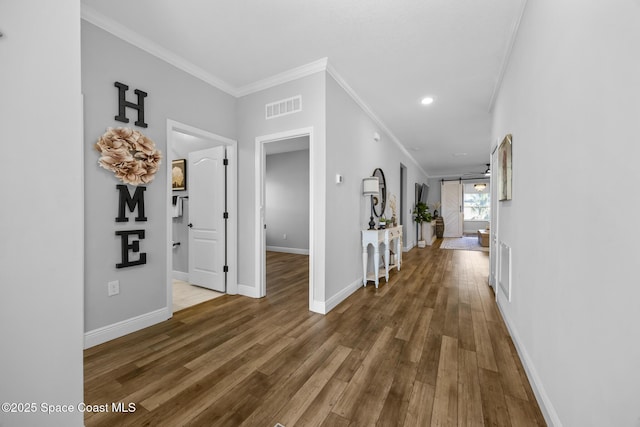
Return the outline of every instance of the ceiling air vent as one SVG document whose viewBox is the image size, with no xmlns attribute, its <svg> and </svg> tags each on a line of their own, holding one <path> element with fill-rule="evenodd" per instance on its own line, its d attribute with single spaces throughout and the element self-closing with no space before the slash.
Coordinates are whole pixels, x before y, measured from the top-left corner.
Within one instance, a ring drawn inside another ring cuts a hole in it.
<svg viewBox="0 0 640 427">
<path fill-rule="evenodd" d="M 301 94 L 297 96 L 278 101 L 272 103 L 266 104 L 265 108 L 266 114 L 266 119 L 270 119 L 298 112 L 302 110 L 302 99 Z"/>
</svg>

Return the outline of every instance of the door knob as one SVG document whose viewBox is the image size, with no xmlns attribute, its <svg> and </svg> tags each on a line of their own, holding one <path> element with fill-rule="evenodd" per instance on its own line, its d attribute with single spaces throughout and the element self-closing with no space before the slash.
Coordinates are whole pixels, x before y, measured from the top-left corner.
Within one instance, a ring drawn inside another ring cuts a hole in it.
<svg viewBox="0 0 640 427">
<path fill-rule="evenodd" d="M 192 222 L 191 224 L 190 222 L 188 225 L 189 228 L 192 228 L 193 226 Z"/>
</svg>

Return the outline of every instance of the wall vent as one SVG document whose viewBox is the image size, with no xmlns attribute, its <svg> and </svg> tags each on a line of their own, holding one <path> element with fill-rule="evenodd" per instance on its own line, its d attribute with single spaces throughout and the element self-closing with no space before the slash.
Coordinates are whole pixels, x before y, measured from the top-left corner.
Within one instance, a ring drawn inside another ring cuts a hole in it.
<svg viewBox="0 0 640 427">
<path fill-rule="evenodd" d="M 498 279 L 500 288 L 505 295 L 507 299 L 507 301 L 511 302 L 511 248 L 503 242 L 500 242 L 499 273 Z"/>
<path fill-rule="evenodd" d="M 296 113 L 302 110 L 302 99 L 301 95 L 297 96 L 278 101 L 266 104 L 265 109 L 266 119 L 270 119 L 290 114 Z"/>
</svg>

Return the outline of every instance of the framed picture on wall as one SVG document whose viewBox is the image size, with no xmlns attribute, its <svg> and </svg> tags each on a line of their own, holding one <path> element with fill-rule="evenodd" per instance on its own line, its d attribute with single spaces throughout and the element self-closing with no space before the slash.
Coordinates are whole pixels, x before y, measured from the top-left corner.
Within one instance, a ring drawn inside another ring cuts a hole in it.
<svg viewBox="0 0 640 427">
<path fill-rule="evenodd" d="M 182 191 L 187 189 L 187 180 L 186 159 L 177 159 L 172 161 L 172 189 L 175 191 Z"/>
<path fill-rule="evenodd" d="M 498 200 L 503 201 L 512 200 L 512 136 L 508 133 L 499 146 L 498 153 Z"/>
</svg>

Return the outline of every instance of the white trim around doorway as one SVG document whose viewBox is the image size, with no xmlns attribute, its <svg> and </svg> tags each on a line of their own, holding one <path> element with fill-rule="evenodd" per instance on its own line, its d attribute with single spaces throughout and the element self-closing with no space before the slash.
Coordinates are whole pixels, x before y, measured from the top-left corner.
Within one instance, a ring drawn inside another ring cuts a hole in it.
<svg viewBox="0 0 640 427">
<path fill-rule="evenodd" d="M 310 209 L 309 228 L 309 310 L 320 313 L 326 313 L 325 304 L 318 301 L 314 298 L 317 286 L 322 286 L 323 280 L 318 280 L 317 273 L 324 273 L 316 270 L 318 265 L 324 266 L 323 251 L 318 251 L 318 243 L 315 234 L 317 223 L 314 190 L 317 184 L 315 175 L 318 162 L 314 155 L 315 148 L 313 127 L 309 127 L 255 137 L 255 166 L 256 170 L 255 179 L 255 281 L 259 297 L 264 297 L 266 293 L 266 270 L 265 259 L 266 243 L 264 233 L 264 196 L 265 152 L 265 144 L 286 139 L 308 136 L 309 140 L 310 169 L 309 198 Z"/>
<path fill-rule="evenodd" d="M 237 235 L 238 237 L 237 184 L 238 169 L 237 160 L 237 141 L 167 118 L 167 152 L 165 160 L 167 173 L 166 184 L 166 216 L 167 220 L 166 229 L 166 275 L 167 297 L 167 308 L 171 314 L 173 293 L 172 279 L 174 275 L 172 265 L 172 229 L 171 198 L 172 194 L 171 171 L 171 161 L 169 154 L 174 144 L 173 133 L 178 132 L 194 136 L 211 141 L 213 146 L 225 145 L 229 163 L 227 173 L 227 209 L 229 216 L 227 234 L 227 264 L 229 268 L 227 275 L 227 294 L 238 294 L 238 288 Z"/>
</svg>

